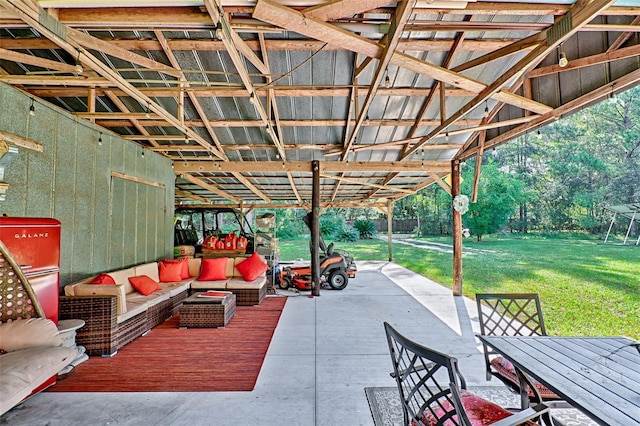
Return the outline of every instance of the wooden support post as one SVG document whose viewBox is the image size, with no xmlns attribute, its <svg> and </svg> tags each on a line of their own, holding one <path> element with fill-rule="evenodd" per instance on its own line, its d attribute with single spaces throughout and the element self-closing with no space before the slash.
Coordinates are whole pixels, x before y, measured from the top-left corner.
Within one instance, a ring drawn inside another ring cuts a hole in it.
<svg viewBox="0 0 640 426">
<path fill-rule="evenodd" d="M 452 214 L 453 222 L 452 226 L 453 242 L 453 295 L 458 296 L 462 295 L 462 215 L 453 208 L 453 202 L 452 205 Z M 455 158 L 452 162 L 452 171 L 451 175 L 452 179 L 452 200 L 458 195 L 460 194 L 460 161 Z"/>
<path fill-rule="evenodd" d="M 392 242 L 392 228 L 393 222 L 394 204 L 394 200 L 389 200 L 387 208 L 387 218 L 388 240 L 388 259 L 390 262 L 393 261 Z"/>
<path fill-rule="evenodd" d="M 312 243 L 311 258 L 312 286 L 312 296 L 320 296 L 320 273 L 319 250 L 320 228 L 319 224 L 320 208 L 320 164 L 318 160 L 312 161 L 312 220 L 311 239 Z"/>
</svg>

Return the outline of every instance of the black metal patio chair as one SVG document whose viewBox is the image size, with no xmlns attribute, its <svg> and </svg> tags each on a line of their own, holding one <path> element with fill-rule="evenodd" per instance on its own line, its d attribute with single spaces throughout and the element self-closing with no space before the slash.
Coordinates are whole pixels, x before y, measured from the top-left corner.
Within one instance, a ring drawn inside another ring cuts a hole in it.
<svg viewBox="0 0 640 426">
<path fill-rule="evenodd" d="M 476 294 L 476 298 L 480 328 L 480 333 L 485 336 L 547 336 L 539 295 L 534 293 L 492 294 L 485 294 Z M 514 367 L 509 361 L 495 353 L 492 348 L 483 343 L 487 380 L 496 377 L 515 392 L 520 393 L 520 381 Z M 534 402 L 541 402 L 562 401 L 555 393 L 542 384 L 527 377 L 529 383 L 527 394 Z M 559 407 L 567 404 L 554 404 Z"/>
<path fill-rule="evenodd" d="M 533 420 L 548 412 L 548 408 L 543 403 L 515 413 L 509 411 L 466 390 L 466 381 L 458 369 L 457 359 L 414 342 L 405 337 L 385 322 L 384 325 L 393 366 L 393 376 L 396 381 L 402 404 L 405 426 L 466 426 L 487 425 L 500 426 L 524 424 L 529 425 L 537 425 Z"/>
</svg>

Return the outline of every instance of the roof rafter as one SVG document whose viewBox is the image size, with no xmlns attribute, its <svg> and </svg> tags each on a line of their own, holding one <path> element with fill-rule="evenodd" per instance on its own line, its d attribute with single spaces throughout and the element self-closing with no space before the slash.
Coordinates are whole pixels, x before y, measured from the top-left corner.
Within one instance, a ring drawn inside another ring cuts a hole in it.
<svg viewBox="0 0 640 426">
<path fill-rule="evenodd" d="M 372 57 L 379 58 L 384 48 L 375 42 L 356 35 L 353 33 L 307 16 L 302 13 L 269 0 L 258 0 L 252 15 L 257 18 L 289 30 L 332 44 L 340 45 L 347 49 Z M 397 52 L 389 61 L 393 64 L 467 90 L 478 93 L 486 88 L 485 84 L 462 75 L 421 60 L 402 52 Z M 539 113 L 548 112 L 551 108 L 529 99 L 507 92 L 503 91 L 492 95 L 498 100 Z"/>
</svg>

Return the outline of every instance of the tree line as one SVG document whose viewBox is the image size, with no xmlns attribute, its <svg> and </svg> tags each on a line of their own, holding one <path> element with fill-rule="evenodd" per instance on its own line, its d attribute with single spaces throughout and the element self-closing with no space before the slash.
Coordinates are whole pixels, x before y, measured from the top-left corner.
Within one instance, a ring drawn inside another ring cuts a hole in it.
<svg viewBox="0 0 640 426">
<path fill-rule="evenodd" d="M 640 202 L 640 87 L 627 91 L 608 101 L 601 102 L 486 152 L 483 154 L 477 201 L 469 204 L 469 210 L 463 217 L 463 225 L 477 238 L 498 232 L 538 233 L 552 233 L 568 231 L 602 234 L 607 230 L 611 217 L 605 206 Z M 417 221 L 415 233 L 426 235 L 450 235 L 452 220 L 452 200 L 450 195 L 437 185 L 433 185 L 395 202 L 394 219 L 413 219 Z M 385 217 L 377 210 L 368 208 L 351 208 L 347 209 L 329 209 L 320 217 L 323 235 L 338 239 L 351 240 L 357 237 L 353 225 L 355 221 Z M 278 237 L 286 239 L 309 233 L 301 218 L 307 213 L 302 209 L 280 209 L 277 214 Z M 473 178 L 476 160 L 472 159 L 462 164 L 462 193 L 471 198 Z M 616 223 L 614 230 L 626 230 L 630 222 L 621 220 Z"/>
<path fill-rule="evenodd" d="M 522 136 L 484 154 L 476 203 L 470 203 L 469 210 L 463 217 L 463 226 L 469 228 L 476 237 L 497 232 L 547 232 L 574 231 L 601 234 L 607 231 L 611 217 L 605 206 L 640 202 L 640 88 L 636 88 Z M 445 235 L 451 233 L 451 197 L 435 184 L 396 202 L 394 214 L 396 218 L 418 218 L 418 232 L 425 235 Z M 462 165 L 462 193 L 470 197 L 476 160 L 469 160 Z M 629 221 L 618 221 L 616 226 L 623 228 L 629 225 Z"/>
</svg>

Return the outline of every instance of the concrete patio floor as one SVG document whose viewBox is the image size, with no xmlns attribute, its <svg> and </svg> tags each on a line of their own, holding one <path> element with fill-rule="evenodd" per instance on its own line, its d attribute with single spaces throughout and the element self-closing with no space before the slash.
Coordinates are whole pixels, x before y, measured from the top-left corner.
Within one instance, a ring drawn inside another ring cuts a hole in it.
<svg viewBox="0 0 640 426">
<path fill-rule="evenodd" d="M 405 335 L 424 344 L 457 357 L 462 371 L 469 385 L 500 385 L 497 381 L 485 382 L 484 363 L 480 346 L 473 337 L 478 328 L 475 303 L 467 298 L 453 297 L 450 290 L 393 263 L 381 262 L 358 262 L 359 272 L 344 291 L 321 290 L 321 297 L 309 298 L 307 292 L 289 298 L 273 338 L 255 388 L 252 392 L 184 393 L 40 393 L 0 417 L 0 424 L 23 425 L 235 425 L 298 425 L 303 426 L 374 425 L 364 392 L 364 387 L 395 386 L 389 375 L 391 365 L 382 322 L 387 321 Z"/>
</svg>

